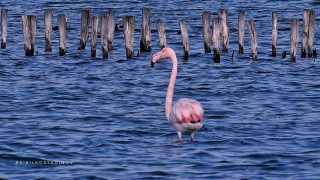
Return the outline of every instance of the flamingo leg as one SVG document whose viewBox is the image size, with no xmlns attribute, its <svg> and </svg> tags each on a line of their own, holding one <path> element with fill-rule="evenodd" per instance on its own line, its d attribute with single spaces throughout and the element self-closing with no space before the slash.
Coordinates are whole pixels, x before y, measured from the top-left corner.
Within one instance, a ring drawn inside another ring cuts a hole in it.
<svg viewBox="0 0 320 180">
<path fill-rule="evenodd" d="M 180 132 L 178 132 L 178 135 L 179 141 L 182 141 L 182 133 Z"/>
<path fill-rule="evenodd" d="M 193 138 L 195 133 L 191 133 L 190 137 L 192 138 L 189 140 L 193 141 Z"/>
</svg>

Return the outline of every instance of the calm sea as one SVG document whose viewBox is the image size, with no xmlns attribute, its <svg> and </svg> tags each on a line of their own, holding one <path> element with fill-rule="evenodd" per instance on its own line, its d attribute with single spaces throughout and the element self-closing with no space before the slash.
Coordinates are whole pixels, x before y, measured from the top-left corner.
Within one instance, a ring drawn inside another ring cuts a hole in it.
<svg viewBox="0 0 320 180">
<path fill-rule="evenodd" d="M 314 8 L 317 16 L 320 11 L 320 1 L 278 1 L 274 0 L 252 1 L 229 0 L 225 1 L 154 1 L 38 1 L 16 1 L 2 0 L 0 4 L 0 8 L 8 8 L 8 24 L 7 49 L 0 51 L 0 178 L 7 179 L 209 179 L 320 179 L 320 82 L 319 78 L 320 68 L 319 59 L 300 59 L 300 42 L 296 63 L 291 63 L 288 54 L 286 59 L 281 59 L 281 52 L 290 50 L 290 18 L 302 18 L 304 8 Z M 100 15 L 109 10 L 115 11 L 115 23 L 122 24 L 122 15 L 135 15 L 135 55 L 139 50 L 139 44 L 142 7 L 151 7 L 152 53 L 143 53 L 132 59 L 126 61 L 123 30 L 115 31 L 114 49 L 107 60 L 102 59 L 100 38 L 98 42 L 97 58 L 90 58 L 90 41 L 85 50 L 76 50 L 79 44 L 81 9 L 91 9 L 93 15 Z M 194 142 L 189 142 L 189 136 L 183 136 L 184 142 L 177 143 L 177 134 L 165 118 L 164 110 L 166 91 L 171 69 L 171 62 L 164 60 L 151 69 L 150 62 L 152 55 L 160 49 L 156 26 L 156 19 L 162 19 L 166 28 L 168 45 L 176 51 L 179 61 L 178 73 L 175 90 L 174 101 L 183 97 L 195 99 L 202 103 L 205 112 L 203 128 L 196 133 Z M 204 54 L 202 31 L 202 12 L 209 11 L 212 18 L 218 16 L 218 9 L 229 9 L 230 41 L 229 52 L 221 55 L 221 64 L 213 64 L 213 53 Z M 58 46 L 58 31 L 54 30 L 52 36 L 52 53 L 44 53 L 44 30 L 43 15 L 46 10 L 51 10 L 53 14 L 53 25 L 56 25 L 57 14 L 65 14 L 68 19 L 67 44 L 67 55 L 60 57 Z M 246 27 L 244 55 L 238 55 L 237 21 L 239 11 L 245 11 L 245 19 L 255 19 L 258 36 L 258 61 L 252 62 L 250 55 L 250 40 Z M 37 55 L 30 57 L 24 57 L 21 15 L 38 15 L 38 24 L 36 46 Z M 188 62 L 182 62 L 183 52 L 181 36 L 179 32 L 179 20 L 186 18 L 190 41 L 190 56 Z M 278 57 L 271 57 L 271 14 L 274 11 L 278 12 Z M 320 42 L 319 23 L 316 23 L 314 48 L 319 48 Z M 302 20 L 298 27 L 301 41 Z M 235 52 L 233 61 L 230 55 Z"/>
</svg>

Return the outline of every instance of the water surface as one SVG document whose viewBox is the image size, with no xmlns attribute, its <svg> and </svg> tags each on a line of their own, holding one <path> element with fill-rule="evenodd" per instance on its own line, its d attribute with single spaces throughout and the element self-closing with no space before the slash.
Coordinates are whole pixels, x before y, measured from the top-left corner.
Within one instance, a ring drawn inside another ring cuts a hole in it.
<svg viewBox="0 0 320 180">
<path fill-rule="evenodd" d="M 279 56 L 284 50 L 288 51 L 290 46 L 290 18 L 302 18 L 303 8 L 313 8 L 319 13 L 319 3 L 315 1 L 261 1 L 257 2 L 239 1 L 156 1 L 47 1 L 37 2 L 4 0 L 0 5 L 9 9 L 7 46 L 7 50 L 0 50 L 0 118 L 2 126 L 0 130 L 0 177 L 7 179 L 55 178 L 112 179 L 160 179 L 307 179 L 318 179 L 320 175 L 320 142 L 319 129 L 320 87 L 319 76 L 320 68 L 318 59 L 301 59 L 299 50 L 296 63 L 290 63 L 289 58 L 283 59 Z M 123 31 L 116 31 L 114 44 L 115 48 L 106 61 L 101 58 L 100 38 L 98 42 L 97 58 L 90 58 L 90 41 L 84 51 L 77 50 L 79 42 L 81 9 L 91 9 L 93 15 L 99 15 L 109 10 L 115 11 L 115 23 L 122 24 L 122 15 L 135 15 L 135 54 L 139 49 L 139 42 L 142 7 L 151 7 L 152 51 L 126 61 L 123 35 Z M 183 136 L 184 141 L 176 144 L 177 134 L 165 118 L 164 109 L 166 91 L 171 69 L 171 61 L 158 62 L 152 70 L 150 63 L 152 54 L 160 50 L 155 21 L 162 18 L 167 31 L 167 44 L 176 51 L 179 61 L 178 74 L 175 90 L 174 101 L 183 97 L 195 99 L 202 103 L 205 112 L 203 128 L 196 133 L 194 142 L 188 142 L 189 136 Z M 217 11 L 222 8 L 229 9 L 230 41 L 229 52 L 222 55 L 220 64 L 212 64 L 213 54 L 205 54 L 202 37 L 202 12 L 211 11 L 211 18 L 217 17 Z M 54 15 L 52 24 L 56 24 L 56 15 L 63 13 L 68 17 L 67 48 L 68 54 L 62 57 L 58 56 L 58 31 L 53 31 L 52 41 L 53 53 L 44 53 L 44 37 L 43 14 L 45 10 L 51 10 Z M 245 32 L 245 54 L 237 55 L 237 13 L 244 10 L 246 19 L 255 19 L 258 35 L 258 62 L 251 62 L 249 34 Z M 21 15 L 33 14 L 38 16 L 38 25 L 36 47 L 38 54 L 32 57 L 24 57 Z M 179 29 L 179 21 L 186 17 L 190 40 L 191 55 L 187 63 L 182 62 L 183 53 L 181 35 L 177 33 Z M 279 23 L 278 42 L 278 57 L 271 57 L 271 14 L 277 10 Z M 316 29 L 314 47 L 318 49 L 320 34 Z M 235 50 L 235 56 L 231 61 L 231 52 Z M 300 21 L 300 35 L 302 26 Z"/>
</svg>

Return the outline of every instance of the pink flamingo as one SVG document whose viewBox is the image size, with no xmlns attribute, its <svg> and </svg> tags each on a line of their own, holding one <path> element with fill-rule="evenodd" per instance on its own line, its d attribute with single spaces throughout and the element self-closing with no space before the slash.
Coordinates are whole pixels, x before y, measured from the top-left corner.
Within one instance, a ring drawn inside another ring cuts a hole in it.
<svg viewBox="0 0 320 180">
<path fill-rule="evenodd" d="M 198 101 L 190 99 L 184 98 L 179 99 L 172 107 L 172 102 L 175 82 L 177 74 L 177 58 L 175 52 L 170 48 L 163 48 L 162 50 L 153 55 L 151 63 L 152 68 L 156 62 L 161 59 L 166 58 L 171 58 L 173 66 L 172 69 L 170 80 L 168 87 L 166 98 L 165 111 L 166 117 L 170 123 L 174 126 L 178 134 L 179 141 L 183 140 L 181 139 L 182 134 L 190 134 L 191 140 L 192 142 L 195 132 L 203 126 L 202 122 L 204 113 L 204 111 L 201 105 Z"/>
</svg>

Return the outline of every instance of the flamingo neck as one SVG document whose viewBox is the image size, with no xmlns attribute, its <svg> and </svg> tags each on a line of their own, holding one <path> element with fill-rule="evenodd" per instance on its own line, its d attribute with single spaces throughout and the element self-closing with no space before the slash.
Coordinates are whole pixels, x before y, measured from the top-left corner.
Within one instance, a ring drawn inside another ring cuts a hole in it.
<svg viewBox="0 0 320 180">
<path fill-rule="evenodd" d="M 165 111 L 167 119 L 169 120 L 170 113 L 172 108 L 172 103 L 174 88 L 175 83 L 177 74 L 177 58 L 175 54 L 174 53 L 171 57 L 172 63 L 172 70 L 169 84 L 168 86 L 166 98 Z"/>
</svg>

